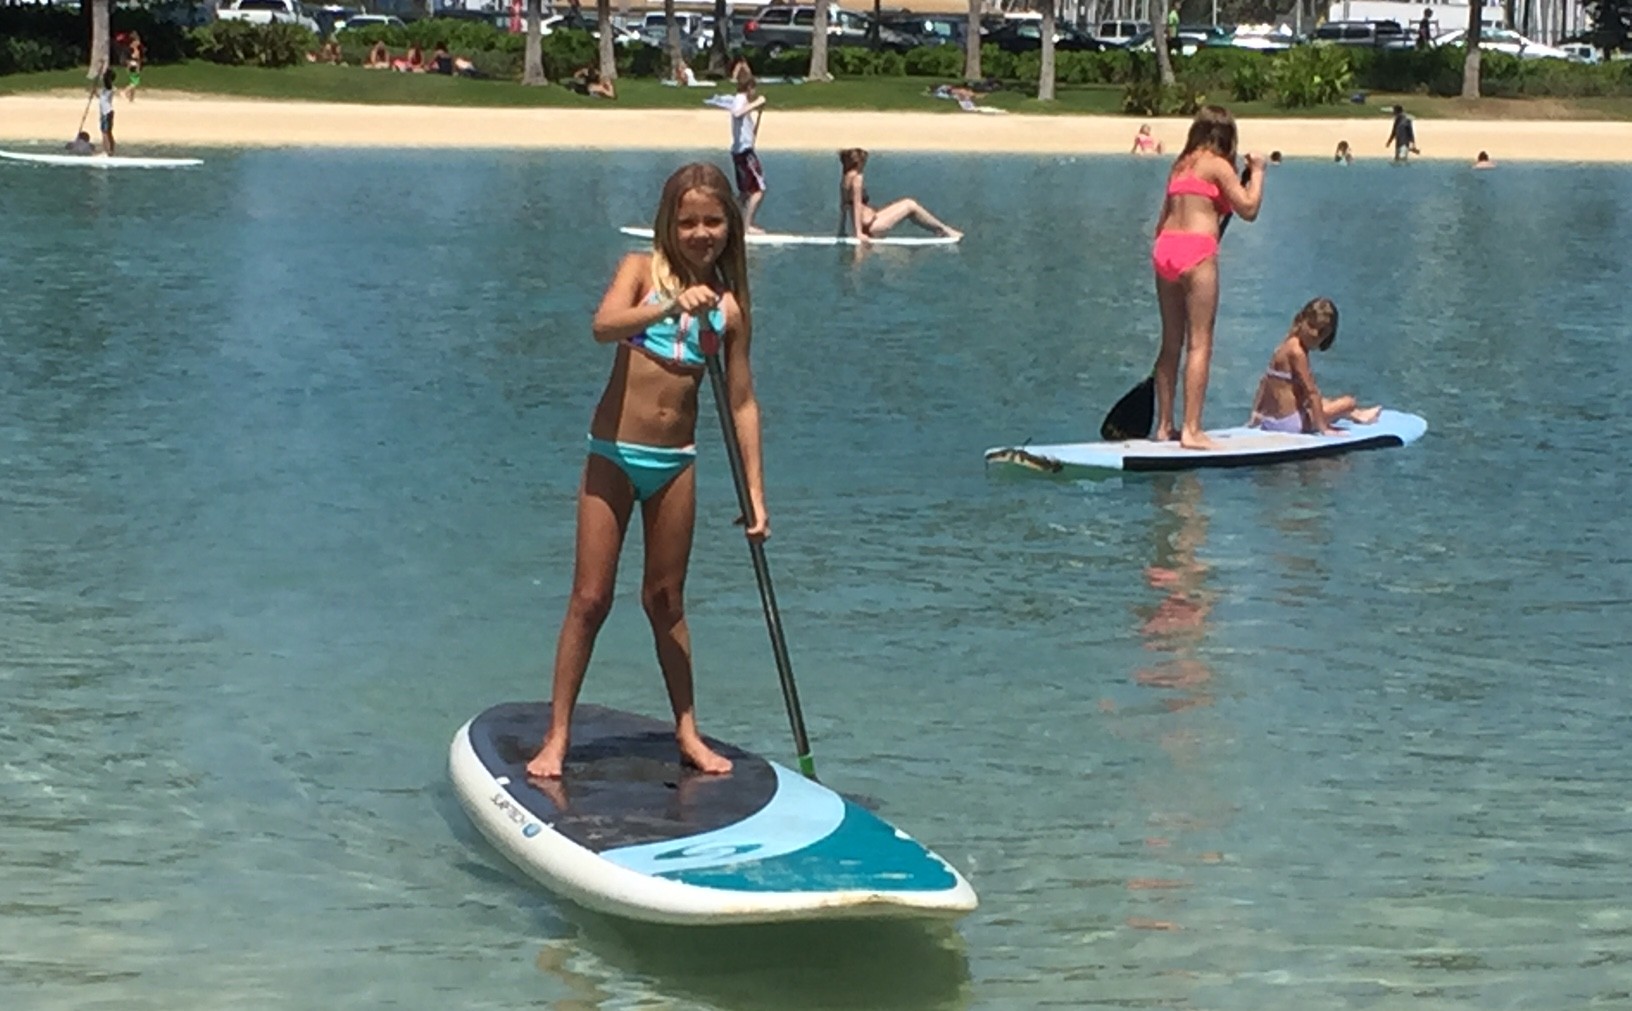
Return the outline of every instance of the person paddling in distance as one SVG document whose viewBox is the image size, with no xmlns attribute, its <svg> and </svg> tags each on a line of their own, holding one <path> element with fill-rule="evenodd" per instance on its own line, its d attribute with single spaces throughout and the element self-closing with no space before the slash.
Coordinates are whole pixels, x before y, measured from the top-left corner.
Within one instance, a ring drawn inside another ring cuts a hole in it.
<svg viewBox="0 0 1632 1011">
<path fill-rule="evenodd" d="M 95 90 L 99 111 L 99 122 L 104 152 L 110 156 L 116 154 L 116 143 L 113 135 L 115 86 L 115 72 L 110 68 L 105 70 L 101 78 L 101 86 Z"/>
<path fill-rule="evenodd" d="M 1273 353 L 1268 368 L 1259 383 L 1248 425 L 1269 431 L 1294 433 L 1341 434 L 1342 430 L 1332 427 L 1332 422 L 1346 418 L 1365 425 L 1376 422 L 1381 412 L 1380 406 L 1359 407 L 1353 395 L 1324 398 L 1315 380 L 1309 360 L 1310 351 L 1327 351 L 1336 339 L 1339 318 L 1337 307 L 1328 297 L 1310 300 L 1295 316 L 1291 329 Z"/>
<path fill-rule="evenodd" d="M 841 164 L 840 211 L 839 233 L 843 235 L 847 220 L 854 225 L 856 238 L 862 243 L 881 237 L 896 225 L 909 218 L 922 227 L 950 238 L 961 238 L 963 233 L 950 227 L 930 213 L 914 199 L 902 198 L 876 210 L 871 207 L 863 175 L 869 155 L 865 149 L 851 148 L 837 152 Z"/>
<path fill-rule="evenodd" d="M 1177 434 L 1182 447 L 1203 450 L 1216 448 L 1202 426 L 1219 292 L 1218 251 L 1222 223 L 1234 212 L 1250 222 L 1258 216 L 1263 194 L 1265 159 L 1256 153 L 1246 156 L 1251 181 L 1244 184 L 1236 175 L 1237 127 L 1229 113 L 1219 106 L 1204 107 L 1191 124 L 1185 147 L 1172 166 L 1159 216 L 1152 253 L 1162 330 L 1161 345 L 1155 368 L 1156 440 L 1169 440 L 1174 436 L 1174 412 L 1181 353 L 1185 358 L 1183 425 Z"/>
<path fill-rule="evenodd" d="M 749 360 L 751 320 L 743 220 L 725 176 L 716 166 L 695 162 L 676 171 L 665 183 L 656 215 L 653 251 L 627 255 L 618 267 L 591 324 L 596 341 L 616 345 L 612 373 L 590 424 L 589 450 L 578 495 L 576 557 L 572 588 L 555 653 L 550 726 L 540 750 L 526 766 L 530 778 L 559 779 L 568 755 L 572 715 L 598 632 L 612 607 L 618 559 L 635 505 L 640 505 L 645 554 L 642 594 L 676 723 L 676 738 L 682 761 L 710 774 L 728 773 L 733 764 L 705 744 L 695 720 L 691 644 L 682 601 L 695 524 L 695 435 L 699 396 L 709 342 L 723 341 L 721 354 L 753 512 L 745 533 L 758 540 L 770 535 L 762 472 L 760 415 Z"/>
</svg>

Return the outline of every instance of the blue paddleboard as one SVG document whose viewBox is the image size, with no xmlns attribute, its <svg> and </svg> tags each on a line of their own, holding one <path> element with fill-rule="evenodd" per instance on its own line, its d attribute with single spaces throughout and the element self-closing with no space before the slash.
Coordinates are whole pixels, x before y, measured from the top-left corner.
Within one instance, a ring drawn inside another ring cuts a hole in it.
<svg viewBox="0 0 1632 1011">
<path fill-rule="evenodd" d="M 987 464 L 1053 473 L 1069 471 L 1142 472 L 1257 466 L 1341 455 L 1357 451 L 1406 446 L 1416 441 L 1427 431 L 1427 421 L 1413 414 L 1385 409 L 1373 424 L 1336 423 L 1342 434 L 1328 435 L 1271 432 L 1256 428 L 1238 427 L 1207 432 L 1219 448 L 1205 451 L 1182 448 L 1177 441 L 1158 442 L 1150 439 L 1062 444 L 1036 444 L 991 448 L 984 453 Z"/>
<path fill-rule="evenodd" d="M 554 892 L 601 912 L 649 922 L 704 925 L 828 919 L 957 917 L 976 908 L 973 888 L 947 862 L 902 832 L 844 797 L 776 763 L 710 738 L 708 744 L 735 763 L 729 775 L 706 775 L 679 764 L 671 723 L 586 704 L 575 710 L 573 743 L 562 780 L 534 785 L 524 768 L 542 741 L 550 710 L 547 703 L 504 703 L 477 715 L 456 733 L 450 752 L 450 774 L 461 803 L 482 834 L 513 864 Z"/>
</svg>

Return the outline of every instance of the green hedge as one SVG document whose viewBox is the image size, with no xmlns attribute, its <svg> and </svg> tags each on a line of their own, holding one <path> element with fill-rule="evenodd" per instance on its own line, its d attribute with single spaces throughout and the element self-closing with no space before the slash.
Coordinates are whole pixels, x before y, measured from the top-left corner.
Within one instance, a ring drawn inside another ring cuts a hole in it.
<svg viewBox="0 0 1632 1011">
<path fill-rule="evenodd" d="M 88 40 L 87 25 L 77 9 L 42 5 L 0 6 L 0 74 L 62 69 L 86 64 Z M 175 62 L 189 55 L 185 30 L 174 24 L 159 21 L 151 9 L 114 7 L 110 15 L 111 36 L 135 30 L 141 34 L 147 63 Z"/>
<path fill-rule="evenodd" d="M 307 54 L 318 47 L 317 35 L 303 26 L 285 23 L 261 24 L 230 20 L 216 22 L 191 30 L 189 38 L 197 58 L 224 65 L 245 65 L 274 68 L 291 66 L 303 62 Z"/>
</svg>

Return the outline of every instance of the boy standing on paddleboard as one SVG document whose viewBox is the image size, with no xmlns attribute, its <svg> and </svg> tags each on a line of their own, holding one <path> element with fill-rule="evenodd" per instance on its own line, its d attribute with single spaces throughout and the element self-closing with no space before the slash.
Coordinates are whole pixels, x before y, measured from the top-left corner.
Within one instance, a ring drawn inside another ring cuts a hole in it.
<svg viewBox="0 0 1632 1011">
<path fill-rule="evenodd" d="M 101 136 L 105 153 L 110 156 L 115 154 L 116 146 L 113 134 L 114 110 L 113 112 L 115 72 L 111 68 L 104 71 L 101 81 L 101 86 L 96 93 L 99 107 Z"/>
<path fill-rule="evenodd" d="M 765 194 L 765 180 L 762 166 L 754 150 L 759 118 L 766 101 L 765 97 L 756 94 L 756 80 L 744 62 L 737 70 L 736 78 L 738 91 L 730 106 L 732 121 L 732 158 L 745 229 L 749 233 L 763 233 L 763 229 L 754 224 L 755 214 Z"/>
</svg>

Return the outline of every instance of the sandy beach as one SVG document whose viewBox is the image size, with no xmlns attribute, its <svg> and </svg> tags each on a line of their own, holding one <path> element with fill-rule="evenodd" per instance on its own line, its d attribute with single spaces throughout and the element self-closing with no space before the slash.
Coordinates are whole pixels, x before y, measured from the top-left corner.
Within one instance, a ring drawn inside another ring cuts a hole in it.
<svg viewBox="0 0 1632 1011">
<path fill-rule="evenodd" d="M 724 146 L 728 132 L 722 113 L 712 109 L 535 109 L 351 105 L 144 94 L 138 102 L 118 108 L 117 135 L 123 153 L 140 153 L 145 146 L 472 148 L 710 149 Z M 878 150 L 1043 154 L 1115 154 L 1128 152 L 1139 121 L 1125 117 L 993 115 L 948 112 L 772 111 L 761 137 L 761 151 L 824 151 L 850 145 Z M 1417 121 L 1422 157 L 1470 161 L 1483 149 L 1497 161 L 1632 162 L 1632 123 L 1570 120 L 1429 120 Z M 1389 120 L 1384 107 L 1370 107 L 1366 115 L 1339 119 L 1243 119 L 1241 126 L 1243 147 L 1267 153 L 1279 149 L 1287 158 L 1330 157 L 1339 140 L 1349 140 L 1358 159 L 1385 159 Z M 58 144 L 70 138 L 84 108 L 83 95 L 68 92 L 0 98 L 0 142 Z M 1187 120 L 1151 120 L 1169 153 L 1182 146 Z"/>
</svg>

